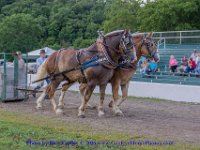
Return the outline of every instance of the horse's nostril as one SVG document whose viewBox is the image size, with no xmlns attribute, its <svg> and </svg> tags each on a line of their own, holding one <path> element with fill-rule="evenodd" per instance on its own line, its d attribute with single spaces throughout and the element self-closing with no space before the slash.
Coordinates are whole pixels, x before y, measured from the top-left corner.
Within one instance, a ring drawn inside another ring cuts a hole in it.
<svg viewBox="0 0 200 150">
<path fill-rule="evenodd" d="M 158 58 L 157 57 L 156 62 L 159 62 L 160 60 L 160 58 Z"/>
</svg>

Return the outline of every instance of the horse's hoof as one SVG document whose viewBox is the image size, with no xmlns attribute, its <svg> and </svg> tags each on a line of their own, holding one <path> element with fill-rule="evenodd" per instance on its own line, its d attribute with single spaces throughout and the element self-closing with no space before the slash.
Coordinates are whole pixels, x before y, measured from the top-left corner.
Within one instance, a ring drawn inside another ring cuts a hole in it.
<svg viewBox="0 0 200 150">
<path fill-rule="evenodd" d="M 77 116 L 80 118 L 84 118 L 87 117 L 83 114 Z"/>
<path fill-rule="evenodd" d="M 87 105 L 86 108 L 89 109 L 96 109 L 97 107 L 98 106 Z"/>
<path fill-rule="evenodd" d="M 85 118 L 85 116 L 84 112 L 79 112 L 78 115 L 79 118 Z"/>
<path fill-rule="evenodd" d="M 111 108 L 113 107 L 113 102 L 111 101 L 108 106 Z"/>
<path fill-rule="evenodd" d="M 42 106 L 36 106 L 37 111 L 38 110 L 41 110 L 42 108 Z"/>
<path fill-rule="evenodd" d="M 98 113 L 98 117 L 103 117 L 104 116 L 104 112 L 103 111 L 99 111 Z"/>
<path fill-rule="evenodd" d="M 123 112 L 121 110 L 117 110 L 116 112 L 115 110 L 115 116 L 124 116 Z"/>
<path fill-rule="evenodd" d="M 56 115 L 63 115 L 64 114 L 62 109 L 57 109 L 56 111 Z"/>
</svg>

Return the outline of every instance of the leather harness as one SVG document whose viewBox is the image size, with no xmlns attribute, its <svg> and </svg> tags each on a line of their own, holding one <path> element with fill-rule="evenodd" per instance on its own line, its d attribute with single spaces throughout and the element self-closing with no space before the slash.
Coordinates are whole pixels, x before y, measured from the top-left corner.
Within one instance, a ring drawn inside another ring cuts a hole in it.
<svg viewBox="0 0 200 150">
<path fill-rule="evenodd" d="M 96 42 L 97 46 L 97 51 L 93 50 L 87 51 L 88 52 L 97 52 L 97 53 L 100 57 L 104 57 L 98 60 L 100 60 L 99 63 L 100 64 L 105 67 L 111 69 L 116 69 L 118 67 L 118 63 L 114 62 L 112 58 L 109 50 L 108 49 L 110 48 L 115 50 L 116 52 L 116 49 L 108 46 L 109 45 L 106 45 L 104 38 L 102 39 L 103 38 L 98 38 Z M 79 50 L 77 51 L 76 52 L 76 59 L 78 63 L 79 66 L 83 65 L 82 64 L 80 59 L 82 54 L 82 51 L 84 50 Z M 58 63 L 59 57 L 59 56 L 64 49 L 60 49 L 57 54 L 56 59 L 54 70 L 55 73 L 56 64 Z M 64 79 L 68 81 L 70 83 L 74 82 L 75 81 L 71 81 L 65 74 L 65 73 L 60 74 L 62 75 Z M 82 76 L 83 74 L 84 80 L 87 84 L 87 79 L 86 77 L 83 69 L 80 69 Z M 51 78 L 53 80 L 54 78 L 55 77 Z M 85 50 L 84 52 L 86 52 Z"/>
</svg>

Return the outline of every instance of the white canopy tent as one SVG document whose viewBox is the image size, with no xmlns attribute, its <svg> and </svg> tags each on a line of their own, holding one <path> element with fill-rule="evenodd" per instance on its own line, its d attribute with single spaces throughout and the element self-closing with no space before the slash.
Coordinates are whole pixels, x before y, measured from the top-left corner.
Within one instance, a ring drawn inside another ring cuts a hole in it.
<svg viewBox="0 0 200 150">
<path fill-rule="evenodd" d="M 29 52 L 28 55 L 29 56 L 33 56 L 31 57 L 38 56 L 40 55 L 40 50 L 44 49 L 46 53 L 47 57 L 48 56 L 55 52 L 56 51 L 48 47 L 45 47 L 43 48 Z"/>
<path fill-rule="evenodd" d="M 40 52 L 42 49 L 45 50 L 46 54 L 47 57 L 53 53 L 56 52 L 56 51 L 48 47 L 46 47 L 32 51 L 28 53 L 28 56 L 25 55 L 27 54 L 23 54 L 23 58 L 28 60 L 28 72 L 33 72 L 34 74 L 37 70 L 36 59 L 40 57 Z"/>
</svg>

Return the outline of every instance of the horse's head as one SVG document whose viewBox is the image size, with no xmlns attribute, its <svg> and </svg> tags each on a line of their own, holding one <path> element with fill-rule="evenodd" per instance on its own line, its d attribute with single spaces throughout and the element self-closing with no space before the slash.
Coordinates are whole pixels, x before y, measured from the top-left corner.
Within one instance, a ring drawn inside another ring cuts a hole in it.
<svg viewBox="0 0 200 150">
<path fill-rule="evenodd" d="M 151 31 L 145 38 L 144 34 L 137 34 L 133 35 L 134 43 L 136 44 L 140 43 L 141 48 L 140 51 L 141 55 L 142 55 L 147 58 L 149 59 L 153 59 L 156 63 L 157 62 L 160 60 L 160 56 L 158 52 L 157 47 L 155 43 L 152 39 L 153 38 L 151 38 L 153 34 Z"/>
<path fill-rule="evenodd" d="M 132 35 L 131 35 L 130 31 L 126 30 L 117 30 L 119 31 L 114 31 L 110 33 L 109 33 L 104 36 L 105 46 L 107 46 L 108 49 L 112 50 L 120 56 L 125 55 L 130 57 L 133 56 L 133 49 L 134 51 L 133 44 L 134 44 L 132 39 Z"/>
</svg>

